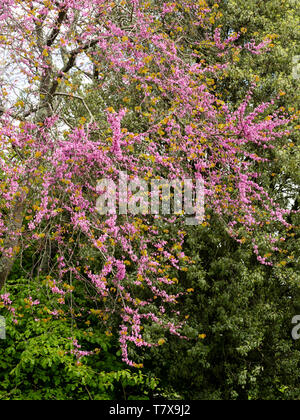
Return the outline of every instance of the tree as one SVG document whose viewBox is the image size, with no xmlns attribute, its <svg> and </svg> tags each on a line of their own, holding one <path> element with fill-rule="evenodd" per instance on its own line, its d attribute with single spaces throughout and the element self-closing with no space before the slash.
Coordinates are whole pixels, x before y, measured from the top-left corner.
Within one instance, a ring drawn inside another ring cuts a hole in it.
<svg viewBox="0 0 300 420">
<path fill-rule="evenodd" d="M 257 262 L 249 245 L 240 245 L 229 236 L 220 222 L 212 215 L 209 226 L 198 230 L 196 235 L 190 235 L 187 244 L 197 263 L 182 280 L 192 291 L 185 299 L 181 306 L 183 313 L 188 319 L 185 333 L 190 340 L 179 341 L 169 335 L 165 336 L 166 344 L 160 349 L 153 349 L 146 355 L 145 369 L 161 379 L 161 385 L 167 395 L 176 395 L 183 399 L 200 400 L 298 400 L 300 396 L 299 391 L 299 366 L 300 360 L 299 343 L 291 338 L 291 321 L 299 309 L 299 295 L 297 263 L 290 260 L 285 267 L 267 267 Z"/>
<path fill-rule="evenodd" d="M 182 304 L 189 328 L 186 332 L 191 340 L 178 342 L 171 337 L 167 337 L 166 344 L 158 352 L 155 348 L 147 357 L 146 368 L 162 378 L 162 383 L 173 390 L 174 395 L 190 399 L 299 399 L 299 343 L 291 340 L 291 320 L 299 311 L 299 236 L 297 229 L 291 229 L 285 242 L 285 249 L 280 250 L 281 259 L 275 267 L 262 267 L 254 258 L 248 243 L 238 245 L 230 239 L 224 226 L 211 214 L 207 226 L 189 232 L 187 254 L 193 256 L 197 263 L 188 273 L 184 283 L 194 290 Z M 298 18 L 295 2 L 279 2 L 275 0 L 263 3 L 257 1 L 221 2 L 216 10 L 221 15 L 215 27 L 222 21 L 222 33 L 224 37 L 241 30 L 241 36 L 236 42 L 241 45 L 255 38 L 258 44 L 267 35 L 273 44 L 269 52 L 260 56 L 252 56 L 239 51 L 223 80 L 216 80 L 216 91 L 233 104 L 242 100 L 252 81 L 256 79 L 258 84 L 251 100 L 253 106 L 281 92 L 279 103 L 292 115 L 297 113 L 298 101 L 298 80 L 293 78 L 292 69 L 293 56 L 297 54 Z M 276 148 L 269 151 L 268 161 L 261 165 L 259 182 L 274 199 L 297 210 L 297 197 L 299 193 L 299 151 L 297 147 L 298 135 L 296 131 L 289 136 L 290 142 L 278 142 Z M 299 214 L 292 217 L 292 222 L 295 227 L 299 225 Z M 212 64 L 216 59 L 213 52 L 205 57 Z"/>
<path fill-rule="evenodd" d="M 119 319 L 120 342 L 124 361 L 133 366 L 140 366 L 131 360 L 133 350 L 127 346 L 133 343 L 139 348 L 157 346 L 162 342 L 151 333 L 153 325 L 182 338 L 184 322 L 176 312 L 176 304 L 187 291 L 179 281 L 192 260 L 183 250 L 185 234 L 182 214 L 173 217 L 122 215 L 101 216 L 95 210 L 98 180 L 105 177 L 117 183 L 120 172 L 127 172 L 130 177 L 168 179 L 205 179 L 206 207 L 219 215 L 231 236 L 242 242 L 251 241 L 259 261 L 270 267 L 282 246 L 276 230 L 291 227 L 285 218 L 292 213 L 278 205 L 259 183 L 259 167 L 279 139 L 286 141 L 292 129 L 290 119 L 283 111 L 276 109 L 276 101 L 272 99 L 255 107 L 251 103 L 254 84 L 240 104 L 227 103 L 214 92 L 215 78 L 221 78 L 226 74 L 227 62 L 242 48 L 234 43 L 240 34 L 232 34 L 224 40 L 219 29 L 212 29 L 216 16 L 204 1 L 166 4 L 133 0 L 116 2 L 98 0 L 94 2 L 65 0 L 60 2 L 7 0 L 3 5 L 0 46 L 6 56 L 2 88 L 4 99 L 0 124 L 1 146 L 1 267 L 0 286 L 4 285 L 17 254 L 34 245 L 40 255 L 32 273 L 39 276 L 47 267 L 49 288 L 55 294 L 64 295 L 63 283 L 77 281 L 93 287 L 97 298 L 102 302 L 107 312 L 116 314 Z M 90 79 L 99 97 L 100 116 L 96 118 L 85 98 L 80 93 Z M 139 105 L 132 108 L 124 96 L 122 105 L 112 96 L 117 92 L 134 92 Z M 268 47 L 269 42 L 266 38 L 259 45 L 246 43 L 243 48 L 250 54 L 258 54 Z M 73 125 L 74 115 L 67 101 L 76 101 L 85 111 L 78 124 Z M 213 64 L 203 61 L 203 48 L 213 52 L 216 60 Z M 200 30 L 202 39 L 190 41 L 190 27 L 195 33 Z M 96 252 L 97 262 L 92 264 L 91 248 Z M 66 116 L 62 109 L 66 107 L 71 113 Z"/>
</svg>

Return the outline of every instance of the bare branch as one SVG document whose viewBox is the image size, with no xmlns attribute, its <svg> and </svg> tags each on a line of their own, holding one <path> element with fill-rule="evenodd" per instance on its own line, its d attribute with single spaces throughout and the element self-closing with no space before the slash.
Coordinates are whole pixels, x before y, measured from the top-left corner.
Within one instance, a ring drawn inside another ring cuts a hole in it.
<svg viewBox="0 0 300 420">
<path fill-rule="evenodd" d="M 51 33 L 48 38 L 46 43 L 48 47 L 51 47 L 59 34 L 61 26 L 67 15 L 67 9 L 63 9 L 59 11 L 58 17 L 56 23 Z"/>
<path fill-rule="evenodd" d="M 87 110 L 91 118 L 91 122 L 94 122 L 95 120 L 95 119 L 91 111 L 83 98 L 79 96 L 71 94 L 60 92 L 58 92 L 53 95 L 55 96 L 63 96 L 72 98 L 76 99 L 81 100 L 83 104 Z"/>
</svg>

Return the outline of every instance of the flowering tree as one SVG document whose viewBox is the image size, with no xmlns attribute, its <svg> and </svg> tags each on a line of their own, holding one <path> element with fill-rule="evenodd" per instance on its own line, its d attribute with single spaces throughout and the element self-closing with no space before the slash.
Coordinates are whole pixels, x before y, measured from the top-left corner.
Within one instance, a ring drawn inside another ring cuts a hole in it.
<svg viewBox="0 0 300 420">
<path fill-rule="evenodd" d="M 95 208 L 98 195 L 97 184 L 100 179 L 107 178 L 117 183 L 120 172 L 127 172 L 130 181 L 138 177 L 146 180 L 204 179 L 206 206 L 223 220 L 230 234 L 242 243 L 251 240 L 258 259 L 264 264 L 272 265 L 272 255 L 278 251 L 283 238 L 278 237 L 279 226 L 290 227 L 284 217 L 290 213 L 276 204 L 259 183 L 259 165 L 266 161 L 264 151 L 276 147 L 276 140 L 288 137 L 290 120 L 277 109 L 274 99 L 254 109 L 250 103 L 255 82 L 241 104 L 225 103 L 215 91 L 216 81 L 221 79 L 242 48 L 234 45 L 240 34 L 234 33 L 227 39 L 222 39 L 221 28 L 213 30 L 218 14 L 218 2 L 211 9 L 204 0 L 163 3 L 152 1 L 63 0 L 59 2 L 2 0 L 0 22 L 2 71 L 1 80 L 2 97 L 0 127 L 1 142 L 0 229 L 0 287 L 4 285 L 17 255 L 32 246 L 39 253 L 33 275 L 47 274 L 47 284 L 62 306 L 65 302 L 65 296 L 73 292 L 73 281 L 79 281 L 93 287 L 97 298 L 105 305 L 101 315 L 104 321 L 109 313 L 117 313 L 120 319 L 120 340 L 124 361 L 136 366 L 128 353 L 128 344 L 133 343 L 140 348 L 163 344 L 151 337 L 149 325 L 154 324 L 182 338 L 183 323 L 175 305 L 183 294 L 189 293 L 180 282 L 181 275 L 192 262 L 183 250 L 186 231 L 182 213 L 173 216 L 116 214 L 101 216 Z M 243 47 L 250 54 L 261 54 L 269 47 L 267 38 L 259 44 L 249 43 Z M 84 93 L 91 91 L 99 109 L 95 110 Z M 74 105 L 83 111 L 79 120 L 74 112 Z M 260 246 L 271 252 L 261 254 Z M 213 57 L 213 63 L 206 59 L 206 55 Z M 11 303 L 6 295 L 6 305 Z"/>
</svg>

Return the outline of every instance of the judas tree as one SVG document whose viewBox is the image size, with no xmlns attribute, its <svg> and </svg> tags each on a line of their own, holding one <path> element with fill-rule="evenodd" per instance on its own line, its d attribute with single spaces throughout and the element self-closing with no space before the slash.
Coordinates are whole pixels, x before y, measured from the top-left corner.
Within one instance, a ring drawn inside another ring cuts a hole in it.
<svg viewBox="0 0 300 420">
<path fill-rule="evenodd" d="M 176 306 L 182 295 L 193 291 L 186 290 L 180 280 L 192 261 L 184 251 L 185 228 L 184 215 L 118 214 L 101 215 L 96 209 L 99 179 L 107 179 L 117 183 L 121 172 L 128 174 L 129 180 L 204 180 L 206 208 L 215 213 L 226 227 L 229 234 L 242 243 L 250 241 L 260 263 L 272 265 L 284 239 L 278 231 L 291 228 L 286 218 L 290 212 L 276 204 L 259 183 L 259 166 L 266 161 L 265 151 L 276 147 L 277 140 L 288 140 L 291 128 L 289 118 L 276 108 L 276 97 L 254 108 L 251 100 L 255 82 L 249 88 L 249 93 L 241 103 L 225 102 L 215 90 L 216 80 L 222 80 L 230 62 L 243 49 L 249 54 L 258 55 L 268 48 L 269 39 L 262 39 L 260 43 L 235 44 L 241 35 L 234 33 L 223 39 L 220 28 L 216 27 L 218 3 L 211 9 L 205 1 L 184 1 L 169 3 L 150 1 L 65 0 L 54 2 L 46 0 L 34 1 L 2 0 L 0 21 L 1 77 L 2 96 L 0 126 L 1 145 L 0 226 L 0 286 L 4 287 L 17 255 L 34 246 L 39 258 L 34 274 L 47 273 L 48 288 L 62 299 L 75 280 L 93 287 L 107 314 L 116 313 L 120 320 L 120 340 L 124 361 L 133 366 L 128 349 L 129 342 L 143 348 L 163 344 L 151 337 L 149 327 L 153 324 L 182 338 L 184 323 Z M 82 93 L 91 89 L 100 109 L 95 110 Z M 75 118 L 74 106 L 82 109 L 82 118 Z M 215 54 L 213 65 L 205 59 L 206 54 Z M 129 192 L 124 201 L 133 199 Z"/>
</svg>

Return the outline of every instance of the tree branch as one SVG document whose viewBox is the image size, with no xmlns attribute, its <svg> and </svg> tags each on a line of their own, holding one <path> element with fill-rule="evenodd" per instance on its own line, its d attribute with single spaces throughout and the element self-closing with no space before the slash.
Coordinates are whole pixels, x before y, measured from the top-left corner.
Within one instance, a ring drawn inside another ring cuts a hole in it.
<svg viewBox="0 0 300 420">
<path fill-rule="evenodd" d="M 48 47 L 51 47 L 59 34 L 61 26 L 67 15 L 67 9 L 63 9 L 59 11 L 58 17 L 55 26 L 52 31 L 48 38 L 46 43 Z"/>
<path fill-rule="evenodd" d="M 63 96 L 72 98 L 76 99 L 81 100 L 83 104 L 87 110 L 91 118 L 91 122 L 94 122 L 95 120 L 95 119 L 91 111 L 83 98 L 77 95 L 70 94 L 61 92 L 58 92 L 53 95 L 55 96 Z"/>
</svg>

